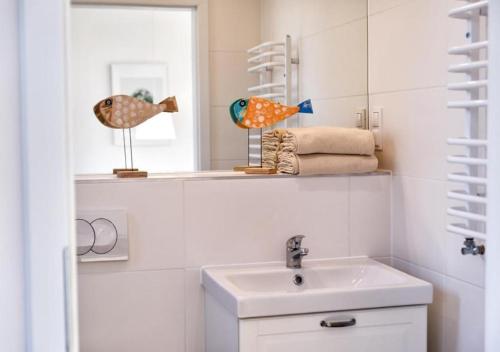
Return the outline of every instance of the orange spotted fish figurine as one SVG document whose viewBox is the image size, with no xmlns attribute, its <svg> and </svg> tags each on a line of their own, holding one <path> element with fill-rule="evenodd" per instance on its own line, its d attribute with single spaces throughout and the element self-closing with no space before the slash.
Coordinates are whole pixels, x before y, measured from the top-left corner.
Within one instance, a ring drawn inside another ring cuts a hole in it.
<svg viewBox="0 0 500 352">
<path fill-rule="evenodd" d="M 101 101 L 94 106 L 94 113 L 101 123 L 108 127 L 117 129 L 130 128 L 134 127 L 162 112 L 178 112 L 178 107 L 175 97 L 169 97 L 165 99 L 158 104 L 153 104 L 125 95 L 116 95 L 107 98 Z"/>
<path fill-rule="evenodd" d="M 233 122 L 240 127 L 248 129 L 253 128 L 262 128 L 271 126 L 292 116 L 298 113 L 303 113 L 312 114 L 313 112 L 311 100 L 307 100 L 296 106 L 288 106 L 266 99 L 258 97 L 251 97 L 248 99 L 239 99 L 230 106 L 230 112 Z"/>
</svg>

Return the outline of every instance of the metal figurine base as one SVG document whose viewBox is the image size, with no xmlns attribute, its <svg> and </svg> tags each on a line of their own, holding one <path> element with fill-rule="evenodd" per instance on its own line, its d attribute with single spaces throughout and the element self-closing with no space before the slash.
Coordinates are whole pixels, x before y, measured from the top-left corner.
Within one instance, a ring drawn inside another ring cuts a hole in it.
<svg viewBox="0 0 500 352">
<path fill-rule="evenodd" d="M 123 143 L 124 158 L 125 164 L 125 168 L 117 168 L 113 169 L 113 174 L 117 175 L 118 178 L 144 178 L 148 176 L 148 171 L 141 171 L 133 166 L 133 150 L 131 134 L 131 130 L 129 127 L 129 138 L 130 158 L 131 168 L 128 168 L 127 161 L 126 144 L 125 135 L 125 131 L 126 130 L 122 129 Z"/>
<path fill-rule="evenodd" d="M 277 168 L 262 167 L 263 158 L 262 151 L 263 148 L 262 143 L 262 139 L 263 131 L 261 127 L 260 129 L 248 130 L 248 165 L 238 165 L 233 167 L 233 171 L 241 171 L 247 174 L 257 174 L 261 175 L 272 174 L 277 174 Z M 253 151 L 258 149 L 258 152 Z"/>
</svg>

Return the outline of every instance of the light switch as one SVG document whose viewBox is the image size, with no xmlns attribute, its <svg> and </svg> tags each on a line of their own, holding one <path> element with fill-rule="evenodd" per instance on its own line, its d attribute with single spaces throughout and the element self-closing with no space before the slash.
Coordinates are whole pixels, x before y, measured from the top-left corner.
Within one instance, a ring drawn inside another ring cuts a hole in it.
<svg viewBox="0 0 500 352">
<path fill-rule="evenodd" d="M 371 121 L 371 128 L 376 128 L 380 127 L 380 112 L 378 111 L 374 111 L 372 115 Z"/>
<path fill-rule="evenodd" d="M 356 125 L 357 128 L 364 129 L 368 129 L 367 115 L 366 110 L 365 108 L 358 108 L 355 113 Z"/>
<path fill-rule="evenodd" d="M 356 120 L 356 127 L 358 128 L 362 128 L 362 117 L 360 113 L 358 111 L 355 116 Z"/>
<path fill-rule="evenodd" d="M 369 129 L 373 132 L 375 140 L 375 148 L 378 152 L 383 150 L 383 107 L 374 107 L 371 111 L 369 119 Z"/>
</svg>

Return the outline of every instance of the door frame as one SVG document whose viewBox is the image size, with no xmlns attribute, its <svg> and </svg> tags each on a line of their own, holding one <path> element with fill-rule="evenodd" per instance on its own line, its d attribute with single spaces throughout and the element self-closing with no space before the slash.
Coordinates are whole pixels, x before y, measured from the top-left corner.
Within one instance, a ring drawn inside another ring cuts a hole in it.
<svg viewBox="0 0 500 352">
<path fill-rule="evenodd" d="M 78 351 L 77 291 L 74 220 L 74 188 L 71 161 L 72 156 L 70 143 L 71 129 L 69 118 L 67 40 L 69 0 L 56 1 L 20 0 L 18 10 L 19 28 L 21 136 L 24 266 L 25 276 L 25 333 L 26 351 L 46 352 Z"/>
<path fill-rule="evenodd" d="M 488 157 L 487 172 L 488 182 L 487 187 L 488 195 L 487 229 L 485 283 L 485 352 L 491 352 L 497 351 L 500 344 L 500 302 L 498 298 L 500 294 L 500 277 L 497 272 L 500 265 L 500 219 L 498 215 L 500 211 L 500 160 L 500 60 L 500 1 L 489 1 L 488 18 L 488 59 L 489 63 L 488 72 Z"/>
</svg>

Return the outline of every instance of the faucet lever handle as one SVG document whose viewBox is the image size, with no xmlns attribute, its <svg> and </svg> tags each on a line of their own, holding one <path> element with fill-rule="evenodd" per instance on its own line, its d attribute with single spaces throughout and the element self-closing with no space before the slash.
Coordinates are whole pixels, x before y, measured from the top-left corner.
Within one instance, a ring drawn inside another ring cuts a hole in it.
<svg viewBox="0 0 500 352">
<path fill-rule="evenodd" d="M 287 247 L 291 249 L 299 249 L 301 246 L 302 239 L 306 237 L 307 236 L 301 235 L 297 235 L 288 239 L 287 243 Z"/>
</svg>

